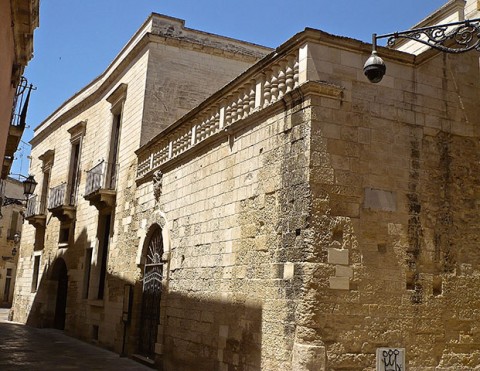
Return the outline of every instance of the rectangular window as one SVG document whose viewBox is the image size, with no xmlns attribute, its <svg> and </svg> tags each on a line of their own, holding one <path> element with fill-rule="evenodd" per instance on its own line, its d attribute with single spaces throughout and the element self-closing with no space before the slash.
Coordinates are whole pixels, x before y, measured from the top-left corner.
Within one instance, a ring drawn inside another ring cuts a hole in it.
<svg viewBox="0 0 480 371">
<path fill-rule="evenodd" d="M 59 239 L 59 244 L 67 244 L 69 243 L 70 231 L 70 226 L 63 226 L 60 228 Z"/>
<path fill-rule="evenodd" d="M 45 210 L 47 203 L 48 194 L 50 179 L 50 168 L 44 170 L 43 175 L 40 204 L 38 212 L 41 215 L 45 214 Z"/>
<path fill-rule="evenodd" d="M 18 211 L 12 211 L 11 218 L 10 229 L 8 235 L 8 239 L 13 240 L 16 233 L 17 233 L 18 223 L 18 219 L 19 215 Z"/>
<path fill-rule="evenodd" d="M 35 255 L 34 258 L 34 264 L 33 268 L 32 281 L 31 292 L 37 292 L 39 274 L 40 262 L 40 255 Z"/>
<path fill-rule="evenodd" d="M 84 282 L 83 297 L 84 299 L 88 299 L 89 294 L 90 278 L 92 261 L 93 249 L 91 248 L 87 248 L 85 252 L 85 259 L 84 268 L 85 266 L 84 273 Z"/>
<path fill-rule="evenodd" d="M 3 298 L 4 302 L 9 302 L 10 300 L 11 293 L 12 273 L 12 268 L 7 268 L 6 273 L 5 281 L 5 285 L 4 289 Z"/>
<path fill-rule="evenodd" d="M 77 192 L 79 175 L 80 145 L 80 140 L 72 143 L 70 162 L 70 167 L 68 187 L 68 199 L 69 205 L 75 205 L 76 198 Z"/>
<path fill-rule="evenodd" d="M 120 139 L 120 130 L 121 126 L 122 114 L 121 110 L 119 110 L 113 114 L 113 118 L 112 127 L 110 148 L 108 168 L 107 176 L 107 188 L 111 189 L 115 189 L 117 178 L 118 169 L 117 168 L 118 158 Z"/>
<path fill-rule="evenodd" d="M 68 245 L 72 243 L 72 241 L 75 229 L 75 221 L 70 221 L 66 220 L 68 221 L 62 221 L 60 225 L 59 235 L 58 240 L 59 248 L 63 248 L 68 247 Z"/>
<path fill-rule="evenodd" d="M 99 252 L 100 266 L 99 283 L 97 299 L 103 299 L 104 295 L 107 266 L 107 265 L 110 235 L 110 231 L 111 215 L 104 215 L 99 221 L 99 226 L 100 246 Z"/>
</svg>

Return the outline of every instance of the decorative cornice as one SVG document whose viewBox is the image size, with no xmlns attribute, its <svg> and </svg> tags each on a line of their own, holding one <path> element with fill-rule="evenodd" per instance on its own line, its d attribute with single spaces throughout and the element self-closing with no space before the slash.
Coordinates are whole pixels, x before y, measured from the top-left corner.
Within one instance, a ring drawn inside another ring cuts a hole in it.
<svg viewBox="0 0 480 371">
<path fill-rule="evenodd" d="M 70 132 L 71 138 L 70 140 L 72 143 L 78 141 L 81 137 L 85 135 L 86 128 L 87 122 L 86 120 L 82 121 L 81 121 L 66 131 Z"/>
<path fill-rule="evenodd" d="M 114 106 L 120 101 L 125 99 L 126 97 L 128 85 L 124 83 L 120 83 L 116 89 L 108 96 L 106 97 L 106 101 L 110 103 L 113 107 Z"/>
</svg>

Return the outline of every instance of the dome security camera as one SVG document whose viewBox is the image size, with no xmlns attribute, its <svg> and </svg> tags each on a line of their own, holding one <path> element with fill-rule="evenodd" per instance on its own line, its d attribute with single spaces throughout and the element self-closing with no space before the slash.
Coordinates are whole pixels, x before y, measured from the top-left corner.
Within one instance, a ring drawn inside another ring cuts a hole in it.
<svg viewBox="0 0 480 371">
<path fill-rule="evenodd" d="M 386 66 L 383 60 L 378 55 L 375 49 L 365 63 L 363 68 L 365 76 L 369 79 L 370 82 L 375 83 L 380 82 L 385 74 L 386 70 Z"/>
</svg>

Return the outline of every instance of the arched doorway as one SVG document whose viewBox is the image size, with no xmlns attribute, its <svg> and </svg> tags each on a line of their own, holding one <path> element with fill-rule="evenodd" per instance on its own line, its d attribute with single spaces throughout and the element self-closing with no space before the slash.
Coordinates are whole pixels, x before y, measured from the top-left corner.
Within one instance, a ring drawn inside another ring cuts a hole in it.
<svg viewBox="0 0 480 371">
<path fill-rule="evenodd" d="M 64 260 L 62 258 L 58 258 L 55 262 L 52 269 L 51 279 L 57 282 L 57 286 L 55 304 L 55 311 L 54 316 L 53 327 L 62 330 L 65 328 L 66 309 L 68 289 L 68 274 L 67 267 Z"/>
<path fill-rule="evenodd" d="M 160 306 L 162 286 L 163 268 L 162 256 L 163 254 L 163 246 L 162 229 L 156 226 L 150 236 L 149 241 L 144 253 L 143 265 L 142 302 L 140 324 L 139 349 L 139 353 L 150 358 L 154 358 L 155 345 L 157 338 L 157 333 L 160 317 Z"/>
</svg>

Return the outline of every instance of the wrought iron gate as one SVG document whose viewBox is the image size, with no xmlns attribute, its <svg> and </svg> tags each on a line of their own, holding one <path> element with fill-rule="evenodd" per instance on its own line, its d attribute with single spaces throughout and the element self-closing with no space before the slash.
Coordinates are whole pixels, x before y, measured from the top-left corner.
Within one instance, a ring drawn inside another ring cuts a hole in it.
<svg viewBox="0 0 480 371">
<path fill-rule="evenodd" d="M 141 354 L 149 357 L 153 357 L 154 353 L 160 316 L 160 305 L 162 286 L 163 263 L 162 259 L 163 251 L 163 242 L 161 229 L 159 228 L 154 231 L 151 237 L 147 250 L 145 259 L 143 285 L 141 319 L 139 342 L 139 350 Z"/>
</svg>

